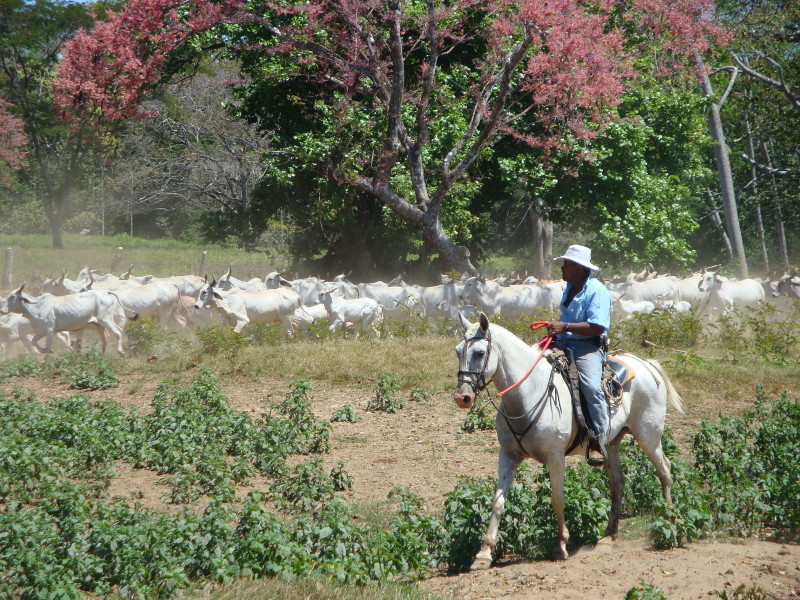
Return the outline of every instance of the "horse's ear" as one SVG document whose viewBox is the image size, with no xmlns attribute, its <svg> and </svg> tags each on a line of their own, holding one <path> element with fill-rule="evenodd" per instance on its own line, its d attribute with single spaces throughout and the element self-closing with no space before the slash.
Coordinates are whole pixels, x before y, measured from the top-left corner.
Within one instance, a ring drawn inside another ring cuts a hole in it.
<svg viewBox="0 0 800 600">
<path fill-rule="evenodd" d="M 464 332 L 466 332 L 472 324 L 460 311 L 459 314 L 459 318 L 461 326 Z"/>
<path fill-rule="evenodd" d="M 481 311 L 479 318 L 480 325 L 481 329 L 484 333 L 488 331 L 489 325 L 490 324 L 487 316 L 482 312 Z"/>
</svg>

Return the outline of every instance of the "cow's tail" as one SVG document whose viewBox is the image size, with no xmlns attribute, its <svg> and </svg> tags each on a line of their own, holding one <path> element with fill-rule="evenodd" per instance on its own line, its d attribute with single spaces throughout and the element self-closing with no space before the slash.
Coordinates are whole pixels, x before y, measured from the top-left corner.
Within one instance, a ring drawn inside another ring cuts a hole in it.
<svg viewBox="0 0 800 600">
<path fill-rule="evenodd" d="M 124 305 L 116 292 L 112 290 L 105 290 L 110 294 L 115 297 L 125 312 L 125 315 L 128 320 L 135 321 L 139 319 L 139 314 L 133 310 L 129 308 Z"/>
</svg>

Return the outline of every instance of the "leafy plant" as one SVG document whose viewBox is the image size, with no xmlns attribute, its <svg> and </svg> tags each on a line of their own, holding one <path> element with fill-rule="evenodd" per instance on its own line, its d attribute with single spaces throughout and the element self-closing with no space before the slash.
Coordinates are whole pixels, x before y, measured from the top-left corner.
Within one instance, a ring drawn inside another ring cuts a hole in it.
<svg viewBox="0 0 800 600">
<path fill-rule="evenodd" d="M 119 384 L 119 380 L 109 359 L 102 353 L 97 345 L 93 345 L 83 354 L 70 352 L 63 354 L 55 359 L 53 368 L 60 371 L 63 379 L 71 388 L 95 390 L 115 387 Z"/>
<path fill-rule="evenodd" d="M 248 345 L 247 337 L 241 333 L 238 333 L 229 327 L 198 328 L 194 332 L 200 343 L 200 351 L 205 354 L 216 355 L 220 355 L 229 360 L 235 359 Z"/>
<path fill-rule="evenodd" d="M 469 410 L 461 428 L 464 432 L 471 432 L 479 430 L 493 430 L 496 425 L 495 416 L 486 415 L 486 405 L 479 409 L 476 402 Z"/>
<path fill-rule="evenodd" d="M 644 582 L 640 582 L 638 585 L 628 590 L 625 596 L 625 600 L 667 600 L 667 599 L 662 590 L 654 584 Z"/>
<path fill-rule="evenodd" d="M 419 387 L 413 387 L 410 391 L 410 400 L 413 402 L 425 402 L 431 396 L 431 392 L 423 388 Z"/>
<path fill-rule="evenodd" d="M 367 411 L 394 413 L 403 408 L 406 402 L 401 398 L 397 397 L 400 387 L 396 379 L 392 376 L 388 374 L 382 374 L 373 389 L 375 393 L 375 397 L 367 402 Z"/>
<path fill-rule="evenodd" d="M 331 470 L 330 477 L 335 491 L 344 491 L 352 489 L 353 482 L 353 478 L 347 470 L 344 461 L 338 461 Z"/>
<path fill-rule="evenodd" d="M 356 422 L 360 419 L 357 414 L 355 405 L 351 403 L 347 403 L 333 411 L 331 418 L 331 422 Z"/>
<path fill-rule="evenodd" d="M 152 318 L 140 319 L 129 324 L 125 330 L 125 335 L 127 340 L 126 349 L 129 353 L 136 356 L 140 356 L 152 354 L 159 343 L 165 340 L 167 336 L 167 332 L 163 329 L 155 318 L 151 317 Z"/>
<path fill-rule="evenodd" d="M 723 600 L 768 600 L 768 596 L 761 588 L 755 587 L 746 588 L 745 584 L 741 584 L 732 591 L 730 595 L 725 590 L 715 592 L 717 596 Z"/>
<path fill-rule="evenodd" d="M 35 360 L 31 358 L 24 358 L 22 359 L 3 363 L 0 367 L 0 375 L 7 378 L 10 377 L 32 377 L 40 373 L 41 369 L 39 363 Z"/>
</svg>

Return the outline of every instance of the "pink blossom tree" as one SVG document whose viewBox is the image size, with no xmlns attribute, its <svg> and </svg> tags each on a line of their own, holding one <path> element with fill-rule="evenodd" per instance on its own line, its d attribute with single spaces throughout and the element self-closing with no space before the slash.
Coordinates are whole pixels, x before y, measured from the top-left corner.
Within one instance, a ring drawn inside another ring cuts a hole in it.
<svg viewBox="0 0 800 600">
<path fill-rule="evenodd" d="M 595 135 L 610 117 L 643 51 L 665 68 L 679 64 L 695 53 L 704 53 L 717 30 L 710 17 L 710 0 L 347 0 L 272 1 L 250 6 L 238 0 L 209 1 L 131 0 L 121 12 L 77 35 L 66 49 L 55 83 L 54 94 L 67 119 L 101 128 L 117 120 L 139 115 L 138 102 L 164 78 L 166 66 L 192 43 L 195 50 L 220 47 L 241 58 L 254 55 L 282 59 L 280 76 L 303 79 L 328 104 L 330 116 L 319 123 L 333 132 L 350 132 L 360 120 L 367 136 L 347 151 L 320 161 L 329 176 L 343 185 L 371 194 L 419 229 L 443 259 L 459 272 L 476 274 L 467 246 L 457 244 L 442 225 L 442 208 L 458 186 L 499 139 L 508 136 L 525 143 L 546 160 Z"/>
<path fill-rule="evenodd" d="M 8 184 L 14 172 L 22 166 L 26 154 L 25 149 L 27 141 L 24 131 L 24 123 L 10 112 L 11 105 L 0 97 L 0 184 Z"/>
</svg>

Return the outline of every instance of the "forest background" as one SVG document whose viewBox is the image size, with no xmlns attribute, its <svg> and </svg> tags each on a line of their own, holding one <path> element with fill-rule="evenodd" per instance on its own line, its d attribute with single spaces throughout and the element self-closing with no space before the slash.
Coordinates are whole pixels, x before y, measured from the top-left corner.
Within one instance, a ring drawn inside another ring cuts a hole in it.
<svg viewBox="0 0 800 600">
<path fill-rule="evenodd" d="M 485 1 L 357 3 L 329 2 L 253 4 L 132 0 L 126 3 L 0 0 L 0 234 L 50 234 L 54 248 L 64 247 L 64 233 L 178 239 L 196 244 L 214 243 L 264 254 L 267 262 L 302 275 L 350 272 L 357 279 L 403 274 L 422 283 L 446 271 L 473 272 L 491 256 L 509 256 L 509 269 L 548 278 L 552 253 L 577 240 L 590 245 L 607 275 L 650 263 L 662 273 L 721 263 L 737 276 L 780 274 L 798 264 L 800 93 L 800 3 L 723 0 L 712 6 L 701 2 L 549 3 Z"/>
</svg>

